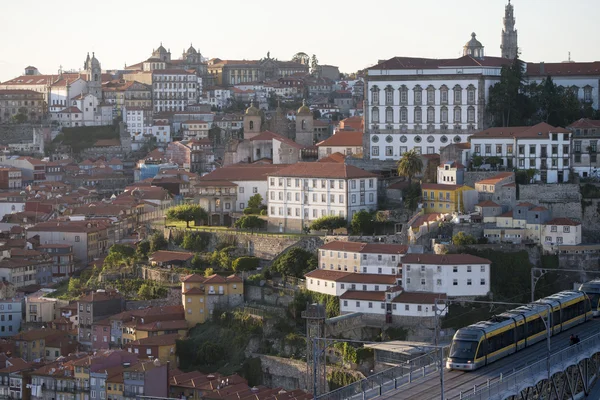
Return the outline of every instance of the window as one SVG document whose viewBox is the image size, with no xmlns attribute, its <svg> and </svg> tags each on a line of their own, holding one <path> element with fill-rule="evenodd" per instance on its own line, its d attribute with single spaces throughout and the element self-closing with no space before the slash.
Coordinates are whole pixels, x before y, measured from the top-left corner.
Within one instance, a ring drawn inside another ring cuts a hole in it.
<svg viewBox="0 0 600 400">
<path fill-rule="evenodd" d="M 421 285 L 425 285 L 426 284 L 426 280 L 427 279 L 423 278 L 421 280 Z"/>
<path fill-rule="evenodd" d="M 467 266 L 467 272 L 472 272 L 472 270 L 471 266 Z"/>
<path fill-rule="evenodd" d="M 348 306 L 348 302 L 349 301 L 345 300 L 343 302 L 344 307 L 347 307 Z"/>
<path fill-rule="evenodd" d="M 356 301 L 356 306 L 357 308 L 360 307 L 360 301 Z"/>
<path fill-rule="evenodd" d="M 420 108 L 421 107 L 416 107 L 414 111 L 414 122 L 416 123 L 418 123 L 422 122 L 422 112 Z"/>
<path fill-rule="evenodd" d="M 461 121 L 461 108 L 459 107 L 455 107 L 454 112 L 454 123 L 460 123 Z"/>
<path fill-rule="evenodd" d="M 80 236 L 75 236 L 75 242 L 80 242 Z"/>
<path fill-rule="evenodd" d="M 467 121 L 470 122 L 475 122 L 475 108 L 473 107 L 469 107 L 468 110 L 467 117 Z"/>
<path fill-rule="evenodd" d="M 414 104 L 421 104 L 422 102 L 422 91 L 421 87 L 417 85 L 414 90 Z"/>
<path fill-rule="evenodd" d="M 485 272 L 486 271 L 486 267 L 485 266 L 481 266 L 480 269 L 481 272 Z"/>
<path fill-rule="evenodd" d="M 442 281 L 441 279 L 437 279 L 436 282 L 437 286 L 441 286 L 442 285 Z"/>
<path fill-rule="evenodd" d="M 461 104 L 462 100 L 462 89 L 460 86 L 456 86 L 454 89 L 454 104 Z"/>
<path fill-rule="evenodd" d="M 435 102 L 435 89 L 433 86 L 429 86 L 427 89 L 427 103 L 430 104 L 434 104 Z"/>
<path fill-rule="evenodd" d="M 392 105 L 393 103 L 393 90 L 391 87 L 387 87 L 385 91 L 386 99 L 386 105 Z"/>
<path fill-rule="evenodd" d="M 379 123 L 379 109 L 376 107 L 375 106 L 372 110 L 372 112 L 371 119 L 373 123 Z"/>
<path fill-rule="evenodd" d="M 402 107 L 400 111 L 400 122 L 402 123 L 406 123 L 408 120 L 408 116 L 407 118 L 408 113 L 407 109 L 404 107 Z"/>
<path fill-rule="evenodd" d="M 485 278 L 481 278 L 480 283 L 480 285 L 485 285 L 486 283 Z"/>
<path fill-rule="evenodd" d="M 557 232 L 557 226 L 551 226 L 551 232 Z"/>
<path fill-rule="evenodd" d="M 456 273 L 458 272 L 458 267 L 457 266 L 453 266 L 453 272 Z"/>
<path fill-rule="evenodd" d="M 471 279 L 467 279 L 467 284 L 468 286 L 472 285 L 472 280 Z"/>
<path fill-rule="evenodd" d="M 379 89 L 375 86 L 372 90 L 372 96 L 371 101 L 373 105 L 378 105 L 379 103 Z"/>
<path fill-rule="evenodd" d="M 458 280 L 457 279 L 453 279 L 453 286 L 457 286 L 458 284 Z"/>
<path fill-rule="evenodd" d="M 417 306 L 417 311 L 420 312 L 422 311 L 422 306 L 420 305 Z"/>
<path fill-rule="evenodd" d="M 435 122 L 435 110 L 433 107 L 429 107 L 427 110 L 427 122 L 431 123 Z"/>
</svg>

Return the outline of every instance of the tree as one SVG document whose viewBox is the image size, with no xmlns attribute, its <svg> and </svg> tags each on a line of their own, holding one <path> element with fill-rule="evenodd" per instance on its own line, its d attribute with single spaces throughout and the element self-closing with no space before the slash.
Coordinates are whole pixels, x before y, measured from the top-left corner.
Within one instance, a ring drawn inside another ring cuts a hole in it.
<svg viewBox="0 0 600 400">
<path fill-rule="evenodd" d="M 374 234 L 374 219 L 372 214 L 364 210 L 362 210 L 354 214 L 352 218 L 351 225 L 351 229 L 354 235 Z"/>
<path fill-rule="evenodd" d="M 197 254 L 199 253 L 195 254 L 191 261 L 191 265 L 193 269 L 198 270 L 204 269 L 203 268 L 205 264 L 204 258 L 199 254 Z"/>
<path fill-rule="evenodd" d="M 478 155 L 474 155 L 472 158 L 472 163 L 474 167 L 479 168 L 483 163 L 483 157 L 482 157 Z"/>
<path fill-rule="evenodd" d="M 119 244 L 115 244 L 111 246 L 109 250 L 109 254 L 117 254 L 123 257 L 124 258 L 133 257 L 135 254 L 135 250 L 133 247 L 125 245 Z"/>
<path fill-rule="evenodd" d="M 404 153 L 402 157 L 399 161 L 397 167 L 398 174 L 408 178 L 409 186 L 412 182 L 412 178 L 421 172 L 423 168 L 423 162 L 420 155 L 416 150 L 412 149 Z"/>
<path fill-rule="evenodd" d="M 452 243 L 459 246 L 476 244 L 477 242 L 476 238 L 472 235 L 468 234 L 463 233 L 465 232 L 460 231 L 452 237 Z"/>
<path fill-rule="evenodd" d="M 531 125 L 542 121 L 554 126 L 567 126 L 579 118 L 583 116 L 585 107 L 579 100 L 576 94 L 571 89 L 556 85 L 551 77 L 549 76 L 542 80 L 541 84 L 533 83 L 527 87 L 527 92 L 535 106 L 536 111 L 531 121 Z"/>
<path fill-rule="evenodd" d="M 261 195 L 257 193 L 250 197 L 247 204 L 248 208 L 256 209 L 260 209 L 262 205 L 263 199 Z"/>
<path fill-rule="evenodd" d="M 259 229 L 263 227 L 265 221 L 259 217 L 254 215 L 245 215 L 236 221 L 235 226 L 240 229 L 249 230 L 253 231 L 255 229 Z"/>
<path fill-rule="evenodd" d="M 140 287 L 137 294 L 140 299 L 144 300 L 148 300 L 152 299 L 153 295 L 153 293 L 152 289 L 149 284 L 143 283 Z"/>
<path fill-rule="evenodd" d="M 319 62 L 315 54 L 313 54 L 311 58 L 311 74 L 315 75 L 318 71 L 318 62 Z"/>
<path fill-rule="evenodd" d="M 256 257 L 239 257 L 233 261 L 232 266 L 234 272 L 252 271 L 257 269 L 259 266 L 259 259 Z"/>
<path fill-rule="evenodd" d="M 146 258 L 150 250 L 150 242 L 146 240 L 143 241 L 137 244 L 136 251 L 136 255 L 140 258 Z"/>
<path fill-rule="evenodd" d="M 214 275 L 214 269 L 210 267 L 208 268 L 206 268 L 204 272 L 204 276 L 206 277 L 210 277 L 210 276 Z"/>
<path fill-rule="evenodd" d="M 150 239 L 150 243 L 149 252 L 153 253 L 159 250 L 162 250 L 167 248 L 168 244 L 167 240 L 165 239 L 163 234 L 160 232 L 156 232 Z"/>
<path fill-rule="evenodd" d="M 73 296 L 75 296 L 81 293 L 82 289 L 81 280 L 78 278 L 71 277 L 69 280 L 68 285 L 68 293 Z"/>
<path fill-rule="evenodd" d="M 207 245 L 207 240 L 205 240 L 203 236 L 196 232 L 186 231 L 183 237 L 183 241 L 182 242 L 181 247 L 187 250 L 195 252 L 200 252 L 204 251 Z"/>
<path fill-rule="evenodd" d="M 15 115 L 14 114 L 13 118 L 15 122 L 20 124 L 26 122 L 27 120 L 27 115 L 22 113 L 19 113 Z"/>
<path fill-rule="evenodd" d="M 298 247 L 294 247 L 275 260 L 272 266 L 272 270 L 277 272 L 284 276 L 289 276 L 301 278 L 308 272 L 318 267 L 318 260 L 315 254 L 313 253 Z"/>
<path fill-rule="evenodd" d="M 496 156 L 491 156 L 493 157 L 488 157 L 486 160 L 489 165 L 493 168 L 495 168 L 502 163 L 502 159 L 501 158 Z"/>
<path fill-rule="evenodd" d="M 403 190 L 403 201 L 406 208 L 412 211 L 416 210 L 418 204 L 421 197 L 421 185 L 418 183 L 412 183 L 407 189 Z"/>
<path fill-rule="evenodd" d="M 512 126 L 525 125 L 527 120 L 533 111 L 528 98 L 525 94 L 524 85 L 524 63 L 516 58 L 510 65 L 504 65 L 501 70 L 501 74 L 500 81 L 490 88 L 487 110 L 492 119 L 493 126 Z"/>
<path fill-rule="evenodd" d="M 328 234 L 334 231 L 332 230 L 348 227 L 348 221 L 343 217 L 337 217 L 333 215 L 326 215 L 326 216 L 316 219 L 310 224 L 310 231 L 327 231 Z"/>
<path fill-rule="evenodd" d="M 208 216 L 206 212 L 202 207 L 198 205 L 184 204 L 169 209 L 166 214 L 168 219 L 182 221 L 186 221 L 186 226 L 189 230 L 189 222 L 192 221 L 200 221 L 198 220 L 206 221 L 208 220 Z"/>
</svg>

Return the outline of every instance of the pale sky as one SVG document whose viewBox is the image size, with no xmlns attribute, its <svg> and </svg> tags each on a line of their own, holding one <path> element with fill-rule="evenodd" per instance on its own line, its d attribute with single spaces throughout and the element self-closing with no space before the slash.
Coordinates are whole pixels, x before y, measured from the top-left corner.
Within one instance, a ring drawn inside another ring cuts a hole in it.
<svg viewBox="0 0 600 400">
<path fill-rule="evenodd" d="M 99 0 L 93 1 L 3 0 L 0 22 L 1 51 L 0 56 L 0 82 L 22 74 L 26 65 L 36 66 L 43 74 L 56 73 L 60 64 L 65 69 L 81 69 L 87 53 L 94 51 L 104 69 L 122 68 L 125 63 L 132 64 L 145 60 L 160 43 L 171 50 L 173 58 L 179 58 L 183 50 L 192 43 L 206 57 L 228 59 L 260 59 L 269 51 L 272 57 L 287 61 L 296 53 L 302 51 L 310 55 L 316 54 L 321 64 L 339 65 L 341 72 L 351 72 L 375 64 L 377 60 L 400 56 L 447 58 L 461 55 L 462 47 L 474 31 L 485 47 L 485 55 L 498 56 L 506 0 L 307 0 L 300 1 L 272 0 Z M 522 60 L 556 62 L 567 60 L 569 51 L 574 61 L 600 61 L 600 0 L 513 0 Z"/>
</svg>

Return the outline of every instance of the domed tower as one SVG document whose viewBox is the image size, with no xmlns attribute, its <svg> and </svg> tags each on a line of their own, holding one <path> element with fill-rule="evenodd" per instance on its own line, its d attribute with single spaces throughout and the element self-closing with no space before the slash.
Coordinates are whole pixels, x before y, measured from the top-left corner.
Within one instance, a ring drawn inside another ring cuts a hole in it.
<svg viewBox="0 0 600 400">
<path fill-rule="evenodd" d="M 171 61 L 171 53 L 164 48 L 161 41 L 160 47 L 155 50 L 154 50 L 152 54 L 152 58 L 157 58 L 163 61 Z"/>
<path fill-rule="evenodd" d="M 517 31 L 515 28 L 514 7 L 509 1 L 505 8 L 505 16 L 503 20 L 504 28 L 502 32 L 501 46 L 501 53 L 503 58 L 514 59 L 518 57 L 518 36 Z"/>
<path fill-rule="evenodd" d="M 308 106 L 307 107 L 304 99 L 302 106 L 298 110 L 296 116 L 296 137 L 295 141 L 299 144 L 306 146 L 312 146 L 314 143 L 313 115 Z"/>
<path fill-rule="evenodd" d="M 244 130 L 244 140 L 250 139 L 260 134 L 261 130 L 261 118 L 260 111 L 252 102 L 246 110 L 243 120 Z"/>
<path fill-rule="evenodd" d="M 484 47 L 481 42 L 476 39 L 476 34 L 474 31 L 471 35 L 471 40 L 466 43 L 463 48 L 463 57 L 468 55 L 474 58 L 484 58 Z"/>
<path fill-rule="evenodd" d="M 199 57 L 199 52 L 194 48 L 192 44 L 191 44 L 187 51 L 184 51 L 182 59 L 183 58 L 189 64 L 196 64 L 200 62 Z"/>
<path fill-rule="evenodd" d="M 102 99 L 102 86 L 101 77 L 102 73 L 101 66 L 100 62 L 95 58 L 95 53 L 92 53 L 91 59 L 88 53 L 84 66 L 87 76 L 87 84 L 88 92 L 96 97 L 100 100 Z"/>
</svg>

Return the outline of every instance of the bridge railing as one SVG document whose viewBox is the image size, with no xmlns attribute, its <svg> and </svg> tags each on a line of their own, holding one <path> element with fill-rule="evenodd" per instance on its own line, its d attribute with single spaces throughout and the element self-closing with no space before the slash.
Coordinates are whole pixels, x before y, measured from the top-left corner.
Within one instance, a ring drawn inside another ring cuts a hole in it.
<svg viewBox="0 0 600 400">
<path fill-rule="evenodd" d="M 316 400 L 366 400 L 371 399 L 406 385 L 412 382 L 439 371 L 440 357 L 439 348 L 402 364 L 369 376 L 366 378 L 349 385 L 324 394 L 316 397 Z M 449 346 L 443 347 L 443 357 L 446 358 L 449 352 Z"/>
<path fill-rule="evenodd" d="M 581 341 L 577 345 L 572 345 L 562 350 L 550 355 L 548 363 L 548 356 L 539 361 L 508 375 L 504 375 L 494 382 L 485 388 L 475 389 L 471 392 L 462 394 L 452 399 L 473 400 L 502 399 L 511 395 L 516 394 L 527 387 L 532 386 L 548 377 L 549 372 L 551 377 L 556 373 L 565 370 L 568 366 L 576 364 L 580 360 L 579 356 L 585 353 L 590 355 L 600 351 L 600 333 Z"/>
</svg>

